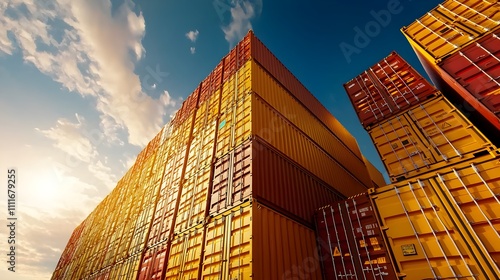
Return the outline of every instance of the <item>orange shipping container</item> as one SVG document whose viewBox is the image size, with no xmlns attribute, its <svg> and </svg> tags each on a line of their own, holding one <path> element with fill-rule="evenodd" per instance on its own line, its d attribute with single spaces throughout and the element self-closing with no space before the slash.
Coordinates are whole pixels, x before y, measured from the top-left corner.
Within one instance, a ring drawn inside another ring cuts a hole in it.
<svg viewBox="0 0 500 280">
<path fill-rule="evenodd" d="M 208 280 L 253 279 L 295 279 L 301 277 L 305 279 L 322 279 L 318 254 L 316 250 L 314 231 L 254 201 L 245 203 L 211 219 L 206 226 L 206 236 L 204 244 L 204 255 L 202 261 L 201 279 Z"/>
<path fill-rule="evenodd" d="M 251 78 L 240 79 L 249 84 L 253 92 L 257 95 L 284 118 L 291 123 L 336 160 L 341 165 L 353 173 L 362 174 L 366 172 L 362 158 L 350 150 L 349 146 L 358 144 L 354 143 L 343 143 L 341 138 L 332 132 L 306 108 L 287 91 L 278 81 L 262 68 L 259 64 L 252 60 L 247 62 L 239 71 L 247 73 L 243 76 Z M 257 127 L 262 133 L 271 134 L 281 132 L 281 127 L 276 123 L 272 122 L 264 127 Z"/>
<path fill-rule="evenodd" d="M 401 29 L 403 33 L 414 41 L 432 57 L 435 62 L 451 54 L 472 43 L 486 33 L 497 27 L 500 21 L 500 8 L 495 1 L 454 0 L 447 0 L 436 7 L 408 26 Z"/>
<path fill-rule="evenodd" d="M 454 278 L 487 279 L 495 279 L 500 275 L 493 271 L 478 246 L 477 241 L 469 236 L 460 219 L 450 208 L 452 206 L 439 193 L 435 191 L 430 183 L 415 179 L 373 190 L 370 196 L 376 209 L 381 223 L 381 227 L 385 229 L 385 235 L 387 239 L 387 243 L 393 255 L 397 269 L 407 280 L 428 279 L 450 279 Z"/>
<path fill-rule="evenodd" d="M 343 198 L 343 196 L 311 173 L 301 167 L 260 139 L 254 138 L 240 146 L 222 158 L 217 160 L 214 167 L 213 185 L 210 200 L 210 212 L 212 216 L 243 203 L 253 198 L 258 199 L 261 203 L 269 206 L 312 227 L 313 223 L 313 214 L 316 209 L 323 205 Z"/>
<path fill-rule="evenodd" d="M 334 134 L 344 143 L 348 146 L 350 150 L 360 158 L 361 158 L 361 153 L 355 139 L 336 118 L 332 116 L 330 112 L 316 99 L 298 79 L 289 71 L 251 31 L 249 31 L 245 38 L 250 37 L 251 43 L 251 57 L 256 61 L 285 88 L 319 120 Z"/>
<path fill-rule="evenodd" d="M 365 156 L 363 156 L 363 160 L 368 170 L 370 177 L 375 188 L 380 187 L 387 185 L 387 184 L 383 175 Z"/>
<path fill-rule="evenodd" d="M 395 181 L 413 177 L 426 172 L 449 165 L 490 152 L 496 148 L 482 133 L 445 98 L 440 96 L 411 109 L 405 113 L 394 117 L 372 128 L 369 133 L 379 153 L 391 179 Z"/>
<path fill-rule="evenodd" d="M 498 194 L 500 193 L 500 161 L 499 157 L 493 159 L 483 158 L 465 162 L 440 170 L 430 178 L 423 181 L 425 182 L 429 181 L 434 188 L 446 195 L 457 212 L 460 220 L 466 223 L 473 237 L 479 245 L 486 251 L 484 254 L 495 272 L 500 276 L 500 202 Z"/>
</svg>

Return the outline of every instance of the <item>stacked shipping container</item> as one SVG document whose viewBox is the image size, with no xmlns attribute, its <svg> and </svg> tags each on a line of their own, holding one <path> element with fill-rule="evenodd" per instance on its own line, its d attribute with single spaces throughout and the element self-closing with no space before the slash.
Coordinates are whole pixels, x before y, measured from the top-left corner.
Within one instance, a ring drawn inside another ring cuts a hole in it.
<svg viewBox="0 0 500 280">
<path fill-rule="evenodd" d="M 500 32 L 500 7 L 496 1 L 485 1 L 447 0 L 402 30 L 431 78 L 434 82 L 443 92 L 448 93 L 448 86 L 454 91 L 450 95 L 457 93 L 459 97 L 467 102 L 471 107 L 468 113 L 476 115 L 489 122 L 495 133 L 491 133 L 491 141 L 498 141 L 500 133 L 500 84 L 498 80 L 500 72 L 500 40 L 498 36 Z"/>
<path fill-rule="evenodd" d="M 277 279 L 305 275 L 310 279 L 322 279 L 315 249 L 313 210 L 321 206 L 367 190 L 376 184 L 383 185 L 383 178 L 361 154 L 355 140 L 340 124 L 269 51 L 250 31 L 247 36 L 227 55 L 187 99 L 173 118 L 138 157 L 137 161 L 108 197 L 104 200 L 75 232 L 57 267 L 52 279 Z"/>
<path fill-rule="evenodd" d="M 369 193 L 323 207 L 316 212 L 316 222 L 322 251 L 332 253 L 329 258 L 322 258 L 323 270 L 329 279 L 342 279 L 349 276 L 355 279 L 394 279 L 395 275 L 409 279 L 499 279 L 500 271 L 500 226 L 499 222 L 500 204 L 498 197 L 500 190 L 500 151 L 446 98 L 429 84 L 400 57 L 394 52 L 387 57 L 344 85 L 361 122 L 372 139 L 394 184 L 372 189 Z M 383 254 L 382 263 L 387 266 L 373 266 L 380 262 L 376 254 Z M 376 218 L 363 220 L 358 215 Z M 367 206 L 360 210 L 359 204 Z"/>
</svg>

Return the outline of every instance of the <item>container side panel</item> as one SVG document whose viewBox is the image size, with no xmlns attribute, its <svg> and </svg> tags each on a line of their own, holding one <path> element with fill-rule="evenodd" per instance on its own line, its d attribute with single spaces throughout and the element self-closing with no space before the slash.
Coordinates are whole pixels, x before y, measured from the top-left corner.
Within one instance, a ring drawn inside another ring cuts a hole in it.
<svg viewBox="0 0 500 280">
<path fill-rule="evenodd" d="M 252 256 L 252 279 L 292 279 L 296 278 L 315 279 L 322 279 L 314 231 L 262 205 L 254 204 L 252 208 Z"/>
<path fill-rule="evenodd" d="M 470 251 L 467 243 L 460 231 L 456 229 L 456 220 L 445 210 L 449 208 L 443 204 L 428 182 L 416 181 L 409 181 L 400 185 L 392 185 L 379 189 L 376 194 L 371 194 L 383 227 L 388 228 L 385 232 L 388 243 L 400 272 L 405 274 L 407 279 L 430 279 L 464 277 L 472 277 L 472 275 L 483 275 L 477 279 L 486 279 L 481 272 L 481 265 L 474 259 L 474 255 Z"/>
<path fill-rule="evenodd" d="M 500 220 L 499 216 L 500 210 L 500 203 L 498 195 L 500 192 L 500 165 L 498 160 L 491 160 L 481 163 L 475 163 L 471 162 L 468 166 L 457 168 L 450 168 L 451 171 L 441 173 L 432 180 L 435 185 L 451 196 L 453 202 L 458 205 L 461 211 L 461 218 L 472 227 L 479 243 L 483 245 L 486 249 L 496 265 L 497 271 L 500 271 L 499 267 L 500 261 Z"/>
<path fill-rule="evenodd" d="M 436 60 L 440 59 L 459 50 L 463 47 L 473 42 L 487 32 L 497 27 L 500 19 L 499 7 L 494 3 L 485 1 L 463 0 L 458 1 L 454 0 L 447 0 L 402 30 L 406 35 L 414 40 Z"/>
</svg>

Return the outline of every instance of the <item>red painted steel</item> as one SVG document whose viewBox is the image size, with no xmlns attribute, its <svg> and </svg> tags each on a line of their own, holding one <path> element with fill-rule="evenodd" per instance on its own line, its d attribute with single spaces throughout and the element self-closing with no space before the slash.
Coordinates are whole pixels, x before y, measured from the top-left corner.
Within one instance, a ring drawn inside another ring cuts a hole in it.
<svg viewBox="0 0 500 280">
<path fill-rule="evenodd" d="M 437 93 L 437 89 L 426 80 L 399 55 L 395 52 L 392 53 L 344 85 L 346 91 L 364 128 L 369 128 L 370 126 L 386 119 L 392 115 L 399 113 L 406 109 L 415 105 L 419 104 L 429 97 Z"/>
<path fill-rule="evenodd" d="M 164 278 L 165 274 L 167 261 L 168 251 L 168 247 L 166 243 L 162 243 L 152 248 L 147 249 L 139 270 L 138 280 L 160 280 Z"/>
<path fill-rule="evenodd" d="M 213 185 L 210 202 L 210 215 L 216 214 L 238 205 L 252 198 L 256 198 L 262 203 L 280 211 L 309 226 L 313 226 L 313 212 L 319 207 L 328 203 L 342 199 L 342 195 L 330 187 L 318 178 L 302 168 L 280 153 L 259 138 L 248 141 L 216 161 L 214 168 Z"/>
<path fill-rule="evenodd" d="M 489 109 L 498 117 L 500 113 L 500 30 L 495 33 L 487 35 L 482 39 L 466 47 L 441 61 L 438 66 L 444 69 L 455 81 Z"/>
<path fill-rule="evenodd" d="M 390 256 L 390 252 L 385 243 L 374 209 L 368 195 L 365 193 L 337 203 L 330 204 L 316 211 L 316 223 L 319 246 L 325 279 L 365 279 L 369 280 L 384 279 L 398 279 Z"/>
</svg>

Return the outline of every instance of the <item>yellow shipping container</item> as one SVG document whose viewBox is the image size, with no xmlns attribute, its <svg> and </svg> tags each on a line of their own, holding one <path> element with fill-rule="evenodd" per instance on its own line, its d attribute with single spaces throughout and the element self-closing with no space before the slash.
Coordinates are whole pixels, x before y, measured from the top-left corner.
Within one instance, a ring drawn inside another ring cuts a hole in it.
<svg viewBox="0 0 500 280">
<path fill-rule="evenodd" d="M 202 227 L 200 227 L 183 233 L 175 237 L 171 242 L 172 242 L 169 255 L 165 280 L 179 280 L 198 279 L 200 268 L 200 260 L 202 252 L 202 248 L 204 231 Z"/>
<path fill-rule="evenodd" d="M 211 219 L 206 227 L 204 258 L 202 264 L 202 279 L 207 280 L 254 279 L 299 279 L 322 279 L 314 231 L 254 201 L 245 203 Z"/>
<path fill-rule="evenodd" d="M 370 196 L 377 211 L 381 225 L 385 230 L 384 234 L 394 257 L 397 269 L 407 280 L 418 279 L 450 279 L 454 278 L 481 279 L 496 279 L 499 275 L 497 269 L 483 250 L 480 240 L 471 235 L 466 225 L 464 225 L 460 216 L 454 209 L 456 208 L 441 191 L 435 189 L 435 183 L 432 179 L 426 180 L 415 179 L 371 190 Z"/>
<path fill-rule="evenodd" d="M 455 0 L 447 0 L 430 11 L 402 30 L 406 37 L 415 42 L 432 58 L 431 61 L 437 61 L 459 50 L 463 47 L 472 43 L 480 37 L 498 26 L 500 22 L 500 6 L 494 1 Z"/>
<path fill-rule="evenodd" d="M 202 170 L 190 177 L 186 179 L 182 187 L 181 194 L 179 201 L 179 205 L 174 227 L 174 233 L 178 233 L 197 225 L 202 224 L 205 220 L 205 215 L 207 208 L 208 190 L 210 182 L 211 168 L 208 167 Z"/>
<path fill-rule="evenodd" d="M 449 200 L 451 205 L 455 206 L 459 219 L 465 223 L 471 232 L 471 234 L 483 249 L 485 257 L 490 260 L 491 267 L 500 275 L 500 202 L 499 198 L 500 190 L 500 159 L 488 159 L 467 161 L 438 171 L 433 177 L 429 179 L 434 188 L 442 192 Z"/>
<path fill-rule="evenodd" d="M 421 175 L 421 174 L 492 152 L 497 148 L 452 104 L 442 96 L 438 96 L 406 111 L 406 112 L 373 126 L 369 133 L 392 181 L 399 181 Z"/>
</svg>

